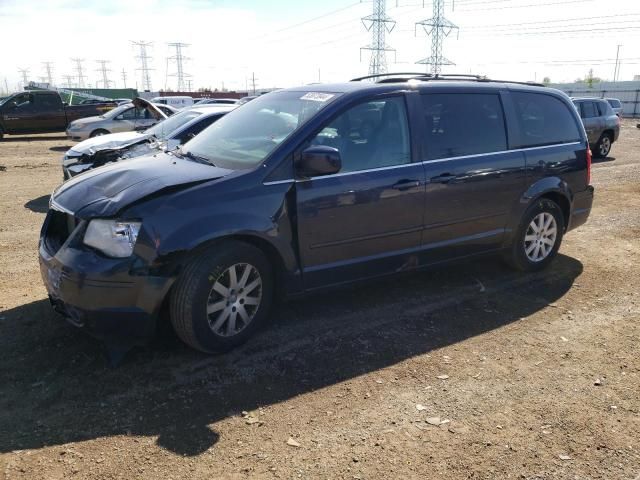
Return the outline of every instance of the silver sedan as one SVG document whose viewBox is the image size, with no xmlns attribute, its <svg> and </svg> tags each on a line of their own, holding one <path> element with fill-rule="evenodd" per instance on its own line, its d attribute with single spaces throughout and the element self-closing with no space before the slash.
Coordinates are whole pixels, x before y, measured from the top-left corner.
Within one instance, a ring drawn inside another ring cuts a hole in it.
<svg viewBox="0 0 640 480">
<path fill-rule="evenodd" d="M 71 122 L 67 128 L 66 134 L 69 139 L 75 141 L 82 141 L 94 137 L 114 133 L 143 130 L 147 129 L 159 121 L 164 119 L 178 111 L 170 106 L 153 104 L 137 97 L 133 102 L 118 106 L 102 115 L 84 118 Z"/>
</svg>

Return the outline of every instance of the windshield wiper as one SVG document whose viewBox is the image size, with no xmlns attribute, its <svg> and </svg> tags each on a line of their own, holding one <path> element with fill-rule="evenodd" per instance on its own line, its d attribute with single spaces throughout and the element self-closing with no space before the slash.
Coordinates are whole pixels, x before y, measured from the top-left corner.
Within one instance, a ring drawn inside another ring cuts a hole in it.
<svg viewBox="0 0 640 480">
<path fill-rule="evenodd" d="M 204 157 L 196 155 L 189 151 L 186 152 L 181 149 L 179 149 L 172 152 L 183 158 L 187 158 L 198 163 L 206 164 L 211 166 L 215 166 L 213 163 Z"/>
</svg>

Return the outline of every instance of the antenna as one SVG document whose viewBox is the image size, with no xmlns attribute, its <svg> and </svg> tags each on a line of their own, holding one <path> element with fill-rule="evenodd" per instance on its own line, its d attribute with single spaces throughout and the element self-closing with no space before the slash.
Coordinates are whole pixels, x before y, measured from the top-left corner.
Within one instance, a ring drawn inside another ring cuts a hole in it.
<svg viewBox="0 0 640 480">
<path fill-rule="evenodd" d="M 386 33 L 392 31 L 395 26 L 395 21 L 386 15 L 386 0 L 373 0 L 373 13 L 361 19 L 367 31 L 372 31 L 372 41 L 370 45 L 361 48 L 360 50 L 371 50 L 371 56 L 369 70 L 369 74 L 387 73 L 386 51 L 396 51 L 386 44 Z"/>
<path fill-rule="evenodd" d="M 77 84 L 77 88 L 84 88 L 85 86 L 85 76 L 83 73 L 83 65 L 84 59 L 78 58 L 74 58 L 70 59 L 76 64 L 75 70 L 76 68 Z"/>
<path fill-rule="evenodd" d="M 177 77 L 177 87 L 176 91 L 180 92 L 185 90 L 186 88 L 185 78 L 192 76 L 184 71 L 183 65 L 185 61 L 190 59 L 184 56 L 182 49 L 189 46 L 189 44 L 182 43 L 178 42 L 168 43 L 167 46 L 175 48 L 175 55 L 167 59 L 175 62 L 177 71 L 168 76 Z"/>
<path fill-rule="evenodd" d="M 427 34 L 431 36 L 432 41 L 431 46 L 431 56 L 415 62 L 418 64 L 431 65 L 431 74 L 438 74 L 441 70 L 441 66 L 446 65 L 455 65 L 453 62 L 444 57 L 442 52 L 444 37 L 448 36 L 454 29 L 458 30 L 457 26 L 444 17 L 444 8 L 445 0 L 433 0 L 433 17 L 415 24 L 416 30 L 418 25 L 422 26 Z"/>
<path fill-rule="evenodd" d="M 52 73 L 53 69 L 53 62 L 42 62 L 45 68 L 46 75 L 46 79 L 48 82 L 49 86 L 53 86 L 54 82 L 53 81 L 53 77 Z"/>
<path fill-rule="evenodd" d="M 140 66 L 137 70 L 141 71 L 141 84 L 143 90 L 151 90 L 151 82 L 149 72 L 153 70 L 153 69 L 149 67 L 149 61 L 153 58 L 148 55 L 147 51 L 147 47 L 151 47 L 153 44 L 152 42 L 138 41 L 132 41 L 132 45 L 139 47 L 139 53 L 136 57 L 140 62 Z"/>
<path fill-rule="evenodd" d="M 111 83 L 112 83 L 108 78 L 108 74 L 111 70 L 107 68 L 107 64 L 111 62 L 107 60 L 96 60 L 97 64 L 98 63 L 99 67 L 96 71 L 100 72 L 102 77 L 102 82 L 103 88 L 107 89 L 109 88 Z M 96 84 L 98 83 L 97 81 Z"/>
</svg>

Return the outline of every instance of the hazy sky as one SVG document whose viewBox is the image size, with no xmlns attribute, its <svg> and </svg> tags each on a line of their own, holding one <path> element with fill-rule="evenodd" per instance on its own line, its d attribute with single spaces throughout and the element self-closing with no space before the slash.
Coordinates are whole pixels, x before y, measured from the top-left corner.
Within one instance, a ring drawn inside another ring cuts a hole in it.
<svg viewBox="0 0 640 480">
<path fill-rule="evenodd" d="M 84 58 L 84 71 L 88 83 L 94 86 L 99 78 L 97 59 L 110 60 L 110 78 L 119 87 L 123 86 L 121 71 L 125 69 L 128 86 L 142 86 L 131 40 L 151 41 L 152 88 L 175 87 L 176 78 L 166 75 L 175 71 L 175 66 L 166 62 L 170 52 L 167 42 L 184 42 L 192 45 L 185 51 L 190 58 L 184 69 L 193 75 L 193 86 L 244 89 L 254 71 L 258 87 L 290 86 L 318 81 L 342 81 L 368 72 L 369 52 L 359 50 L 371 42 L 371 34 L 365 30 L 359 18 L 372 13 L 371 1 L 335 0 L 310 1 L 292 0 L 81 0 L 0 0 L 0 91 L 6 77 L 10 90 L 16 90 L 20 81 L 19 68 L 29 68 L 29 79 L 37 81 L 45 75 L 43 61 L 54 61 L 54 81 L 64 83 L 64 75 L 75 75 L 71 57 Z M 596 76 L 612 79 L 617 45 L 622 43 L 620 79 L 627 80 L 640 73 L 640 0 L 455 0 L 446 0 L 445 16 L 461 28 L 445 40 L 443 53 L 457 65 L 442 70 L 448 72 L 488 74 L 492 78 L 541 81 L 546 75 L 553 81 L 570 81 L 583 76 L 592 68 Z M 414 35 L 414 23 L 432 16 L 432 2 L 419 0 L 387 0 L 387 14 L 398 22 L 386 40 L 396 51 L 387 54 L 390 71 L 421 71 L 426 68 L 413 62 L 430 55 L 430 39 L 421 29 Z"/>
</svg>

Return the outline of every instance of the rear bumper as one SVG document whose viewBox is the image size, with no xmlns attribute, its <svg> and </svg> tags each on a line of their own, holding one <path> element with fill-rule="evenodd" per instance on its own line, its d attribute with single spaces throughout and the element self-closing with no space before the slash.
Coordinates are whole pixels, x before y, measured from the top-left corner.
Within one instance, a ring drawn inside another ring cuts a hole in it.
<svg viewBox="0 0 640 480">
<path fill-rule="evenodd" d="M 571 211 L 571 216 L 567 230 L 567 231 L 572 230 L 584 224 L 587 220 L 591 211 L 594 195 L 594 187 L 590 185 L 584 191 L 576 193 L 573 200 Z"/>
<path fill-rule="evenodd" d="M 39 256 L 41 274 L 53 308 L 75 326 L 110 345 L 129 346 L 145 344 L 155 334 L 156 320 L 162 304 L 172 282 L 171 278 L 131 274 L 131 259 L 120 260 L 105 258 L 94 252 L 64 246 L 52 257 L 41 240 Z"/>
</svg>

